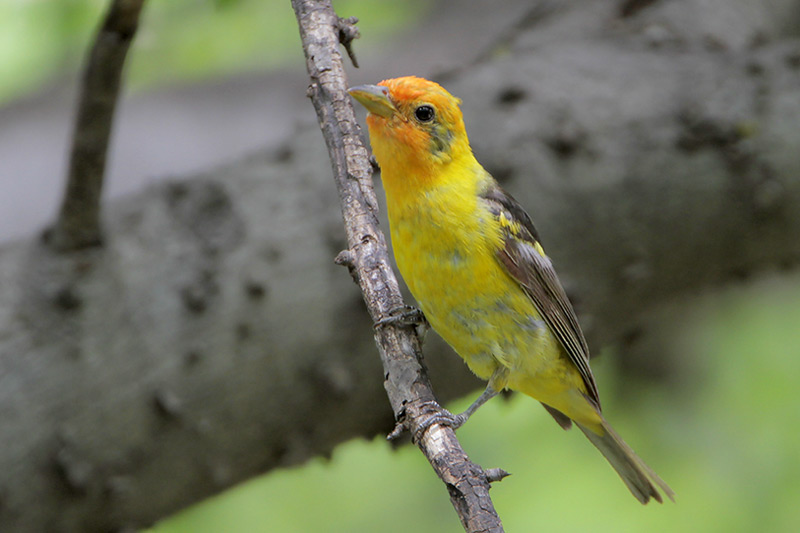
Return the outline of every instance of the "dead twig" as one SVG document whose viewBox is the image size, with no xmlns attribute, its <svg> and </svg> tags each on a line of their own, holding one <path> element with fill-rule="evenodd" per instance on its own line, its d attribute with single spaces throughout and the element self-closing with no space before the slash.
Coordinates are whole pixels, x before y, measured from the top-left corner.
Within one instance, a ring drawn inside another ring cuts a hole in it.
<svg viewBox="0 0 800 533">
<path fill-rule="evenodd" d="M 66 188 L 58 217 L 54 225 L 50 241 L 52 246 L 62 252 L 101 244 L 100 205 L 108 144 L 126 55 L 135 34 L 144 0 L 114 0 L 90 52 L 81 86 L 79 106 L 74 128 Z"/>
<path fill-rule="evenodd" d="M 374 322 L 380 321 L 403 303 L 397 281 L 390 267 L 385 239 L 378 226 L 376 198 L 371 179 L 372 170 L 349 97 L 339 46 L 342 35 L 352 41 L 353 29 L 343 32 L 341 20 L 335 13 L 328 0 L 292 0 L 299 26 L 311 82 L 308 93 L 313 102 L 328 149 L 341 202 L 349 249 L 338 256 L 337 262 L 348 267 L 361 288 L 366 304 Z M 431 423 L 431 406 L 438 407 L 425 370 L 421 363 L 419 341 L 412 328 L 390 326 L 376 328 L 374 335 L 385 370 L 385 387 L 396 417 L 412 435 L 438 475 L 445 482 L 453 505 L 466 531 L 473 532 L 499 532 L 504 530 L 489 495 L 490 482 L 502 478 L 496 470 L 488 473 L 468 459 L 451 427 L 441 423 Z"/>
</svg>

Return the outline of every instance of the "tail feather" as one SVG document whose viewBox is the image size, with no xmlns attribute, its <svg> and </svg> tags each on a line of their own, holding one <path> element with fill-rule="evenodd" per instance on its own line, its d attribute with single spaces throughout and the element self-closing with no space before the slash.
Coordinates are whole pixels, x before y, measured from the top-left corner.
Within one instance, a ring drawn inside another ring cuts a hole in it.
<svg viewBox="0 0 800 533">
<path fill-rule="evenodd" d="M 572 425 L 572 420 L 567 416 L 561 412 L 554 408 L 553 408 L 546 404 L 542 403 L 542 405 L 561 427 L 565 430 L 569 430 Z"/>
<path fill-rule="evenodd" d="M 604 433 L 600 435 L 580 424 L 576 424 L 598 450 L 602 453 L 619 475 L 632 493 L 642 504 L 646 504 L 652 498 L 661 503 L 663 498 L 656 487 L 660 488 L 667 497 L 674 501 L 674 492 L 651 468 L 646 465 L 604 419 L 601 425 Z"/>
</svg>

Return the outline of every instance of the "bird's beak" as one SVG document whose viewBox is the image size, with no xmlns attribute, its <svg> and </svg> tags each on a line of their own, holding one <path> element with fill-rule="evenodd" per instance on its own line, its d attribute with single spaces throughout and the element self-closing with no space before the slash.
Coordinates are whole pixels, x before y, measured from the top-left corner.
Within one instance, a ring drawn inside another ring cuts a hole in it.
<svg viewBox="0 0 800 533">
<path fill-rule="evenodd" d="M 349 94 L 365 107 L 371 113 L 387 118 L 392 117 L 398 110 L 389 98 L 389 91 L 387 87 L 375 85 L 360 85 L 348 89 Z"/>
</svg>

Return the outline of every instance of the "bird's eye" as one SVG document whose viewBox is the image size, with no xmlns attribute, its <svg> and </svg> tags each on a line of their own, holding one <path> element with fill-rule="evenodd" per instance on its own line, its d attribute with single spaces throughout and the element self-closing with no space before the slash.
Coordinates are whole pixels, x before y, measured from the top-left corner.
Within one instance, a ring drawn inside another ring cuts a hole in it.
<svg viewBox="0 0 800 533">
<path fill-rule="evenodd" d="M 427 122 L 432 121 L 435 115 L 435 112 L 433 107 L 429 105 L 421 105 L 415 109 L 414 114 L 417 120 L 421 122 Z"/>
</svg>

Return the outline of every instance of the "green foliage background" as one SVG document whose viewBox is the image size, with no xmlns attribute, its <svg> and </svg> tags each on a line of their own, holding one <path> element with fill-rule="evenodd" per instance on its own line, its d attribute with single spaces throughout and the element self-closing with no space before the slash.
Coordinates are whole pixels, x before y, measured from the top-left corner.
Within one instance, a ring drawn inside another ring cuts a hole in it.
<svg viewBox="0 0 800 533">
<path fill-rule="evenodd" d="M 678 502 L 644 507 L 635 502 L 609 466 L 578 432 L 563 432 L 535 402 L 523 396 L 491 401 L 458 434 L 473 460 L 485 466 L 501 466 L 514 474 L 492 488 L 493 498 L 508 531 L 609 531 L 800 532 L 800 406 L 797 393 L 800 363 L 800 279 L 772 278 L 698 299 L 680 319 L 669 326 L 667 338 L 677 377 L 666 382 L 646 383 L 619 374 L 615 354 L 608 352 L 593 361 L 608 418 L 634 447 L 675 489 Z M 275 472 L 242 485 L 156 525 L 152 533 L 309 531 L 456 532 L 461 530 L 444 489 L 416 448 L 408 446 L 394 450 L 379 437 L 370 442 L 354 441 L 338 447 L 330 460 L 317 459 L 300 468 Z M 254 0 L 149 0 L 130 61 L 127 80 L 134 89 L 301 64 L 302 56 L 290 2 Z M 98 0 L 7 1 L 0 4 L 0 104 L 74 75 L 107 2 Z M 376 33 L 407 24 L 425 8 L 423 2 L 353 0 L 336 2 L 340 15 L 359 14 L 362 28 Z M 451 409 L 465 408 L 469 399 Z"/>
<path fill-rule="evenodd" d="M 145 4 L 136 38 L 126 64 L 126 88 L 140 89 L 178 82 L 196 81 L 208 78 L 291 65 L 304 65 L 297 26 L 289 0 L 148 0 Z M 108 0 L 3 0 L 0 4 L 0 104 L 63 78 L 74 75 L 109 4 Z M 398 2 L 386 0 L 341 0 L 336 2 L 337 11 L 342 17 L 358 13 L 362 25 L 375 35 L 396 29 L 411 21 L 425 7 L 422 0 Z"/>
</svg>

